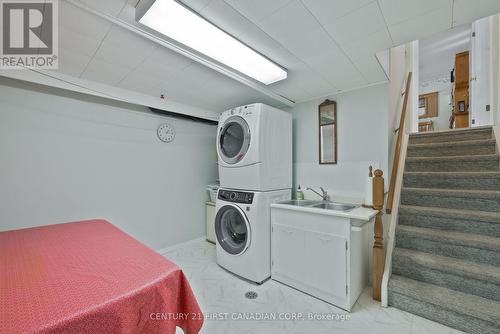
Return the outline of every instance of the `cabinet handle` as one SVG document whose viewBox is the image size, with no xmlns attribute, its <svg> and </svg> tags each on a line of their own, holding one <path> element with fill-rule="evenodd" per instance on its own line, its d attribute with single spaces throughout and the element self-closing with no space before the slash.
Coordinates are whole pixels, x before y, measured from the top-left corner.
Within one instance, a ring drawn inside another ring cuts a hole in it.
<svg viewBox="0 0 500 334">
<path fill-rule="evenodd" d="M 283 230 L 282 231 L 288 234 L 293 234 L 293 231 Z"/>
<path fill-rule="evenodd" d="M 328 238 L 327 238 L 319 237 L 320 240 L 324 242 L 329 242 L 333 240 Z"/>
</svg>

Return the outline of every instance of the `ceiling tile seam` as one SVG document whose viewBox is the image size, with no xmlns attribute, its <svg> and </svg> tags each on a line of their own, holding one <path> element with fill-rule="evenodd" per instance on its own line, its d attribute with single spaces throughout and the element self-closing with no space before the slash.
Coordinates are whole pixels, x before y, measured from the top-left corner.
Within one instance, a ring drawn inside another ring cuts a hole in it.
<svg viewBox="0 0 500 334">
<path fill-rule="evenodd" d="M 258 19 L 259 22 L 264 20 L 269 17 L 273 15 L 282 9 L 290 4 L 293 0 L 288 0 L 286 3 L 281 6 L 280 6 L 266 15 Z M 224 0 L 223 1 L 227 3 L 227 2 L 228 1 Z"/>
<path fill-rule="evenodd" d="M 340 16 L 334 18 L 334 20 L 338 20 L 343 18 L 359 10 L 360 9 L 369 5 L 378 0 L 371 0 L 367 2 L 363 4 L 362 4 L 355 8 L 351 10 L 350 10 L 344 14 Z M 307 6 L 306 4 L 303 5 Z"/>
<path fill-rule="evenodd" d="M 451 17 L 451 27 L 452 29 L 455 25 L 454 22 L 454 18 L 455 10 L 454 12 L 455 6 L 455 0 L 452 0 Z"/>
<path fill-rule="evenodd" d="M 148 58 L 151 57 L 152 54 L 160 48 L 160 46 L 155 46 L 149 54 L 143 57 L 143 58 L 136 66 L 132 67 L 130 71 L 121 79 L 117 82 L 117 85 L 121 84 L 130 74 L 136 70 L 142 65 L 143 65 Z"/>
<path fill-rule="evenodd" d="M 90 56 L 90 60 L 87 63 L 82 71 L 78 77 L 81 78 L 86 71 L 90 64 L 94 59 L 97 53 L 100 49 L 104 41 L 110 32 L 114 24 L 111 24 L 107 31 L 104 35 L 98 46 L 94 52 L 92 56 Z"/>
<path fill-rule="evenodd" d="M 321 28 L 333 42 L 341 51 L 351 64 L 358 72 L 364 80 L 368 84 L 368 80 L 353 61 L 348 55 L 346 52 L 335 39 L 324 27 L 318 19 L 303 2 L 303 0 L 299 0 L 304 7 L 314 19 L 320 26 Z M 373 3 L 371 2 L 367 4 L 366 5 Z M 363 6 L 359 8 L 363 8 L 365 6 Z M 328 82 L 330 82 L 329 79 Z"/>
<path fill-rule="evenodd" d="M 409 21 L 414 20 L 421 17 L 428 15 L 434 12 L 442 9 L 448 7 L 446 6 L 440 6 L 442 7 L 437 7 L 424 12 L 416 16 L 410 17 L 410 18 L 395 22 L 387 26 L 392 27 L 393 27 Z M 452 1 L 454 0 L 449 0 Z M 409 42 L 408 40 L 407 42 Z"/>
<path fill-rule="evenodd" d="M 107 31 L 100 42 L 94 53 L 91 57 L 88 63 L 87 63 L 82 71 L 78 77 L 81 78 L 88 68 L 91 62 L 92 62 L 100 48 L 101 48 L 104 41 L 107 37 L 114 25 L 115 24 L 111 24 Z M 119 12 L 120 13 L 123 11 L 126 6 L 128 2 L 126 0 Z M 83 10 L 79 8 L 80 12 L 81 11 Z"/>
<path fill-rule="evenodd" d="M 394 46 L 394 40 L 390 31 L 389 28 L 387 21 L 383 12 L 380 5 L 379 0 L 376 0 L 377 5 L 384 22 L 387 32 L 391 40 L 391 45 Z"/>
</svg>

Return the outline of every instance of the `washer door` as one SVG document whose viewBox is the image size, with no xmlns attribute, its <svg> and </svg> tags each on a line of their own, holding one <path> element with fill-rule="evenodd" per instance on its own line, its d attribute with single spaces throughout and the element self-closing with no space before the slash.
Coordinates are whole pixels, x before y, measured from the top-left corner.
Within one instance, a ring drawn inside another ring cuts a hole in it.
<svg viewBox="0 0 500 334">
<path fill-rule="evenodd" d="M 248 150 L 250 143 L 250 130 L 247 122 L 241 116 L 234 116 L 227 119 L 220 132 L 218 140 L 218 149 L 221 159 L 228 164 L 234 164 L 243 159 Z"/>
<path fill-rule="evenodd" d="M 232 255 L 238 255 L 243 253 L 247 249 L 250 242 L 250 227 L 246 216 L 241 209 L 236 206 L 230 205 L 225 205 L 218 210 L 215 220 L 215 230 L 218 243 L 226 252 Z"/>
</svg>

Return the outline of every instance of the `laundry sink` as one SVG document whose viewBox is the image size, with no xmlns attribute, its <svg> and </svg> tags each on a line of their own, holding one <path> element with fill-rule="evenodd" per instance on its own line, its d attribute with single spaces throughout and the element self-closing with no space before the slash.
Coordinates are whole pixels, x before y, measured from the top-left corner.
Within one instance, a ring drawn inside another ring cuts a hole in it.
<svg viewBox="0 0 500 334">
<path fill-rule="evenodd" d="M 338 211 L 347 212 L 352 210 L 359 206 L 357 205 L 326 201 L 306 200 L 289 200 L 277 203 L 277 204 L 290 205 L 300 207 L 317 208 L 321 209 Z"/>
<path fill-rule="evenodd" d="M 291 205 L 296 206 L 311 206 L 318 203 L 318 201 L 310 200 L 286 200 L 288 201 L 279 202 L 279 204 Z"/>
<path fill-rule="evenodd" d="M 345 212 L 350 211 L 357 207 L 356 205 L 340 203 L 332 202 L 322 202 L 322 203 L 311 205 L 311 207 L 317 208 L 330 210 L 343 211 Z"/>
</svg>

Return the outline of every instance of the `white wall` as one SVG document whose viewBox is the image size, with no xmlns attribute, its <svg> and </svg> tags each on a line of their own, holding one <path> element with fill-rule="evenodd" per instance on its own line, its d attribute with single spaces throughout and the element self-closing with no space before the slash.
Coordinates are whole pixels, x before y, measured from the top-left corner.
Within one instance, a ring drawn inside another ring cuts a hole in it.
<svg viewBox="0 0 500 334">
<path fill-rule="evenodd" d="M 289 110 L 293 113 L 294 123 L 294 186 L 301 185 L 304 189 L 308 187 L 317 188 L 322 185 L 336 198 L 362 199 L 365 191 L 365 180 L 368 173 L 368 166 L 381 167 L 387 182 L 388 148 L 388 85 L 384 84 L 331 96 L 327 98 L 337 102 L 338 133 L 338 165 L 318 165 L 318 106 L 325 98 L 315 100 L 298 104 Z M 315 195 L 310 192 L 305 192 L 306 197 L 314 198 Z"/>
<path fill-rule="evenodd" d="M 205 235 L 204 203 L 206 198 L 205 186 L 216 179 L 215 127 L 189 121 L 168 118 L 148 113 L 146 108 L 12 80 L 0 77 L 0 230 L 5 230 L 103 217 L 155 250 Z M 161 143 L 156 136 L 156 126 L 167 121 L 171 122 L 177 130 L 176 140 L 170 144 Z"/>
<path fill-rule="evenodd" d="M 448 78 L 443 78 L 421 83 L 420 84 L 420 89 L 419 93 L 422 94 L 430 93 L 434 92 L 438 92 L 438 117 L 428 118 L 428 119 L 433 121 L 434 131 L 449 130 L 449 120 L 452 114 L 451 97 L 452 84 Z M 419 119 L 422 121 L 423 119 Z"/>
</svg>

